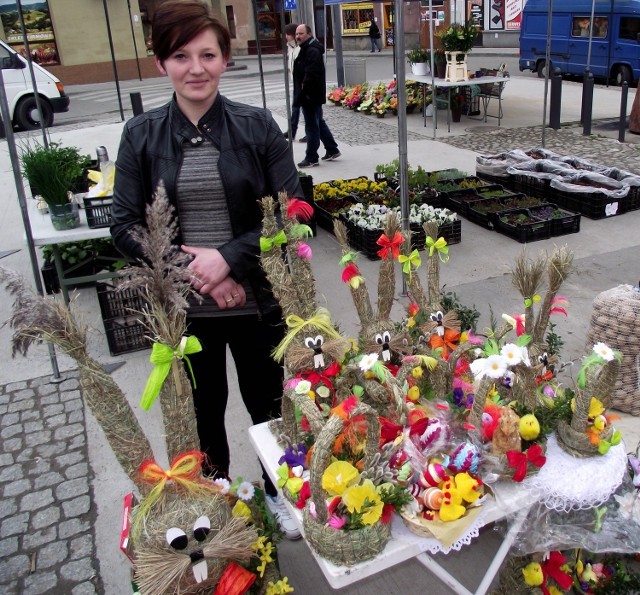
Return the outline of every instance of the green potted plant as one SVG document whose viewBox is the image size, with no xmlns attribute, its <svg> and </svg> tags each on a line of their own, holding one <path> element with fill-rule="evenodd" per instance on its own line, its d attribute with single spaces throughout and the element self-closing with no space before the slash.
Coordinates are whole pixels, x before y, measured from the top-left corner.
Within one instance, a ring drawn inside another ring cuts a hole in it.
<svg viewBox="0 0 640 595">
<path fill-rule="evenodd" d="M 407 59 L 412 69 L 412 73 L 416 75 L 425 75 L 428 73 L 431 56 L 430 51 L 417 45 L 415 49 L 410 50 L 407 54 Z"/>
<path fill-rule="evenodd" d="M 64 147 L 59 143 L 52 142 L 47 146 L 36 142 L 22 147 L 20 158 L 24 176 L 28 181 L 33 194 L 41 196 L 48 206 L 53 226 L 57 230 L 71 229 L 79 225 L 78 205 L 73 199 L 72 191 L 82 177 L 85 168 L 90 162 L 90 156 L 82 155 L 77 147 Z"/>
<path fill-rule="evenodd" d="M 440 41 L 445 52 L 449 52 L 459 54 L 467 54 L 473 47 L 478 31 L 472 21 L 467 21 L 464 25 L 457 23 L 451 24 L 450 26 L 438 31 L 437 36 Z"/>
</svg>

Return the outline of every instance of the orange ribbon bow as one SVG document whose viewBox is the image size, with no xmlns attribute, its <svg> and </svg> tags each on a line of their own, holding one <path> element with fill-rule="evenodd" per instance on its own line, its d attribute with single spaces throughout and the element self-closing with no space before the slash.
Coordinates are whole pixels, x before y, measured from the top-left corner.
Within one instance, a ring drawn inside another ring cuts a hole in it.
<svg viewBox="0 0 640 595">
<path fill-rule="evenodd" d="M 399 255 L 401 246 L 404 241 L 404 238 L 400 232 L 396 232 L 393 238 L 390 240 L 386 234 L 381 235 L 376 242 L 382 248 L 376 253 L 383 259 L 387 259 L 391 256 L 393 259 L 397 259 Z"/>
<path fill-rule="evenodd" d="M 510 467 L 514 467 L 515 469 L 513 480 L 517 482 L 521 482 L 525 479 L 528 465 L 530 463 L 539 468 L 541 468 L 546 462 L 546 458 L 543 454 L 542 448 L 537 444 L 533 444 L 526 452 L 508 451 L 506 454 L 508 461 Z"/>
</svg>

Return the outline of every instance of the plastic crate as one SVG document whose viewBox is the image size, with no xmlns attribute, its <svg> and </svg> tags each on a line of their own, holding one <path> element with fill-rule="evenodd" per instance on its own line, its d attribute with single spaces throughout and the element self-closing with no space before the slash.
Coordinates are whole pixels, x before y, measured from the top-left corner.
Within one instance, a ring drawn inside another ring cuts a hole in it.
<svg viewBox="0 0 640 595">
<path fill-rule="evenodd" d="M 532 175 L 520 174 L 515 174 L 510 176 L 512 180 L 512 188 L 516 191 L 543 198 L 548 198 L 553 191 L 550 186 L 550 180 L 537 178 Z"/>
<path fill-rule="evenodd" d="M 453 222 L 441 225 L 438 230 L 438 236 L 443 237 L 446 241 L 448 245 L 461 243 L 461 233 L 462 225 L 461 220 L 458 219 Z"/>
<path fill-rule="evenodd" d="M 549 220 L 551 224 L 551 236 L 554 237 L 574 233 L 578 233 L 580 230 L 580 226 L 581 214 L 568 211 L 559 208 L 557 205 L 550 203 L 546 205 L 538 207 L 531 207 L 529 210 L 533 215 L 537 216 L 540 211 L 545 208 L 550 207 L 556 210 L 560 211 L 560 216 L 550 218 Z"/>
<path fill-rule="evenodd" d="M 90 198 L 86 197 L 83 198 L 85 212 L 88 226 L 91 228 L 98 228 L 109 227 L 112 222 L 111 212 L 112 208 L 113 199 L 110 195 L 109 197 L 94 197 Z"/>
<path fill-rule="evenodd" d="M 472 93 L 471 87 L 467 85 L 463 87 L 464 89 L 464 94 L 463 113 L 469 116 L 476 116 L 480 114 L 480 103 L 479 96 Z"/>
<path fill-rule="evenodd" d="M 640 209 L 640 186 L 630 186 L 629 192 L 626 198 L 626 212 Z"/>
<path fill-rule="evenodd" d="M 490 205 L 502 206 L 502 210 L 503 212 L 507 210 L 502 202 L 499 198 L 483 198 L 468 203 L 468 210 L 466 214 L 468 220 L 489 229 L 495 229 L 495 222 L 497 218 L 497 213 L 501 211 L 500 207 L 491 211 L 482 210 L 478 207 Z"/>
<path fill-rule="evenodd" d="M 539 220 L 535 222 L 518 224 L 505 223 L 500 217 L 496 219 L 496 229 L 503 234 L 513 238 L 522 243 L 527 243 L 540 240 L 551 238 L 551 220 Z M 522 213 L 527 215 L 531 215 L 528 209 L 515 209 L 507 212 L 510 214 L 515 214 Z M 508 213 L 502 213 L 503 216 Z"/>
<path fill-rule="evenodd" d="M 596 192 L 590 193 L 572 193 L 560 191 L 556 191 L 555 196 L 559 205 L 567 210 L 582 214 L 588 218 L 596 220 L 623 214 L 627 211 L 627 197 L 615 200 L 601 193 Z"/>
<path fill-rule="evenodd" d="M 136 312 L 140 312 L 145 306 L 145 301 L 137 291 L 130 289 L 119 290 L 116 285 L 108 282 L 99 282 L 95 284 L 103 320 L 130 316 Z"/>
<path fill-rule="evenodd" d="M 110 353 L 115 356 L 116 355 L 142 350 L 150 347 L 150 341 L 146 335 L 146 330 L 144 326 L 140 321 L 138 317 L 133 316 L 129 316 L 123 319 L 103 320 Z"/>
<path fill-rule="evenodd" d="M 462 215 L 466 216 L 468 212 L 468 203 L 479 199 L 480 198 L 475 188 L 471 189 L 464 189 L 445 192 L 441 192 L 440 195 L 443 207 Z"/>
<path fill-rule="evenodd" d="M 512 197 L 518 194 L 523 194 L 507 188 L 500 184 L 493 184 L 477 188 L 478 195 L 482 198 L 495 198 Z M 490 196 L 487 196 L 488 194 L 497 193 L 501 193 Z"/>
</svg>

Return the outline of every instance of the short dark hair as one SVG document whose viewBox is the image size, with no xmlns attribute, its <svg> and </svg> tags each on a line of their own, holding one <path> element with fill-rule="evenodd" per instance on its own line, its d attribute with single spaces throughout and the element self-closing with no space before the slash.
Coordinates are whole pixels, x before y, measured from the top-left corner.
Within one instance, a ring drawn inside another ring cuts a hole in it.
<svg viewBox="0 0 640 595">
<path fill-rule="evenodd" d="M 285 26 L 285 33 L 286 35 L 295 36 L 295 33 L 298 25 L 295 23 L 290 23 Z"/>
<path fill-rule="evenodd" d="M 227 61 L 231 54 L 231 38 L 226 25 L 214 16 L 210 6 L 198 0 L 169 0 L 159 5 L 154 14 L 152 24 L 152 46 L 155 56 L 161 64 L 170 57 L 172 53 L 183 47 L 205 30 L 210 28 L 216 36 L 223 56 Z"/>
</svg>

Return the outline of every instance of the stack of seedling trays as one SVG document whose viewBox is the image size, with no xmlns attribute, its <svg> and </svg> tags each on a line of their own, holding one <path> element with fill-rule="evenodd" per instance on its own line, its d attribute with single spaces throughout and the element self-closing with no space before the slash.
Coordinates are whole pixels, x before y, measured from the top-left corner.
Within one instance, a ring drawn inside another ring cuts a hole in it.
<svg viewBox="0 0 640 595">
<path fill-rule="evenodd" d="M 146 304 L 138 292 L 130 289 L 117 289 L 117 279 L 112 282 L 96 282 L 96 288 L 109 348 L 111 355 L 118 355 L 148 348 L 150 344 L 140 313 Z"/>
</svg>

